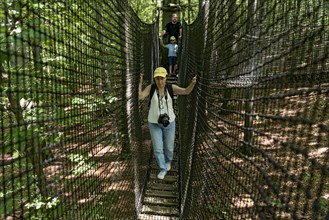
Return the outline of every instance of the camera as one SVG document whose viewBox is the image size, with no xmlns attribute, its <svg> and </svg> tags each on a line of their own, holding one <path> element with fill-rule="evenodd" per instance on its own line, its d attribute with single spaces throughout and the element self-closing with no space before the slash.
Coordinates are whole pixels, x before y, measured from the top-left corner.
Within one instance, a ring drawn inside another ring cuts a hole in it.
<svg viewBox="0 0 329 220">
<path fill-rule="evenodd" d="M 170 122 L 169 123 L 170 118 L 169 118 L 168 114 L 164 113 L 165 114 L 160 114 L 158 121 L 158 123 L 162 124 L 165 128 L 166 127 L 168 126 Z"/>
</svg>

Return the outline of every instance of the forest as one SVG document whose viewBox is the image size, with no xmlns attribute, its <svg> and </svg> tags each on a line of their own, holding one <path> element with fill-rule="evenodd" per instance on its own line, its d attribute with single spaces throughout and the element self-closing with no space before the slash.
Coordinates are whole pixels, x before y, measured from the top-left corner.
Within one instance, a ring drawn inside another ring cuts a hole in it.
<svg viewBox="0 0 329 220">
<path fill-rule="evenodd" d="M 178 97 L 178 135 L 177 144 L 179 185 L 179 218 L 187 219 L 329 219 L 329 194 L 328 163 L 329 117 L 328 112 L 329 74 L 329 3 L 325 0 L 125 0 L 94 1 L 74 0 L 1 0 L 0 29 L 0 218 L 5 220 L 14 219 L 136 219 L 143 205 L 144 194 L 151 171 L 149 163 L 152 151 L 145 127 L 147 123 L 147 105 L 138 101 L 137 86 L 140 74 L 144 72 L 146 83 L 151 83 L 154 67 L 164 64 L 160 57 L 166 56 L 159 45 L 159 36 L 172 13 L 177 13 L 183 25 L 183 39 L 180 45 L 178 85 L 186 86 L 196 74 L 198 80 L 195 92 L 190 97 Z"/>
</svg>

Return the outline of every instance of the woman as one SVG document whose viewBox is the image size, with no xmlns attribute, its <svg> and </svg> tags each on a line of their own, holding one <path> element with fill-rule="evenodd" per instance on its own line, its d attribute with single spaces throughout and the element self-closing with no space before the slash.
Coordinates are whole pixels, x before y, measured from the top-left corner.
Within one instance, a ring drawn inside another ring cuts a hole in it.
<svg viewBox="0 0 329 220">
<path fill-rule="evenodd" d="M 171 167 L 171 164 L 173 157 L 175 134 L 175 116 L 173 106 L 173 98 L 170 94 L 170 90 L 172 90 L 173 95 L 187 95 L 191 93 L 196 83 L 196 75 L 192 80 L 192 81 L 188 87 L 184 88 L 174 85 L 166 84 L 167 70 L 162 67 L 155 68 L 154 75 L 155 85 L 150 84 L 142 91 L 143 74 L 141 74 L 139 85 L 139 101 L 151 95 L 150 100 L 150 106 L 148 116 L 148 124 L 151 136 L 154 155 L 161 172 L 157 174 L 158 179 L 163 179 Z M 156 89 L 154 93 L 152 87 Z M 150 94 L 152 90 L 153 94 Z"/>
</svg>

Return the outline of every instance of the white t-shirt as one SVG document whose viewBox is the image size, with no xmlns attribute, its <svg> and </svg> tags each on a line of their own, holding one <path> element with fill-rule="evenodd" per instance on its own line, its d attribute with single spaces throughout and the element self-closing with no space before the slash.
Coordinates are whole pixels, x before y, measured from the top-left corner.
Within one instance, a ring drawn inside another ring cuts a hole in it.
<svg viewBox="0 0 329 220">
<path fill-rule="evenodd" d="M 160 114 L 168 113 L 170 120 L 168 121 L 173 122 L 175 119 L 175 115 L 173 107 L 173 101 L 168 91 L 167 92 L 167 102 L 164 96 L 161 100 L 162 101 L 162 105 L 160 105 L 160 107 L 164 107 L 160 110 L 159 106 L 158 95 L 156 89 L 151 99 L 151 102 L 149 110 L 148 118 L 148 122 L 153 123 L 158 123 L 158 121 Z M 167 105 L 168 103 L 168 107 L 167 109 Z M 169 109 L 169 114 L 168 112 Z"/>
</svg>

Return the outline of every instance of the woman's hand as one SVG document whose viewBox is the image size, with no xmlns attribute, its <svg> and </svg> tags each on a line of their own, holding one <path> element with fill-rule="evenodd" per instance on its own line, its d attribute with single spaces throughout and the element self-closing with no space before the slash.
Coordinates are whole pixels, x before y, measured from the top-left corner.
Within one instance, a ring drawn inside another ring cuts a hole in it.
<svg viewBox="0 0 329 220">
<path fill-rule="evenodd" d="M 187 95 L 191 93 L 197 81 L 197 76 L 194 76 L 192 79 L 192 80 L 188 87 L 184 88 L 178 86 L 173 84 L 172 87 L 173 85 L 173 90 L 175 95 Z"/>
<path fill-rule="evenodd" d="M 145 74 L 141 73 L 140 76 L 140 78 L 139 83 L 142 84 L 143 82 L 143 75 Z"/>
<path fill-rule="evenodd" d="M 194 86 L 196 84 L 197 80 L 197 76 L 195 76 L 192 78 L 192 82 L 191 82 Z"/>
</svg>

